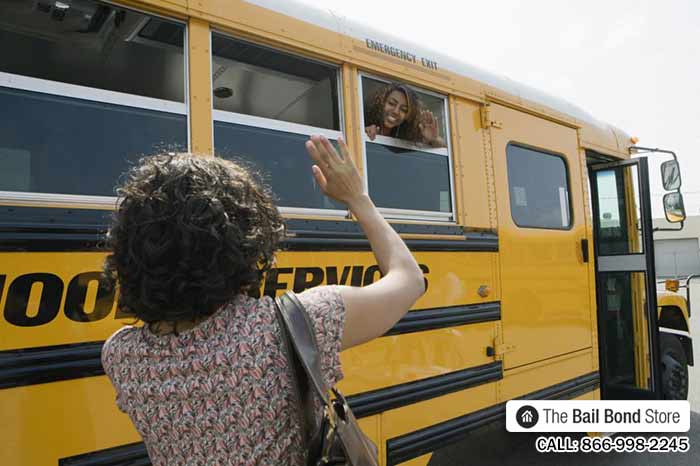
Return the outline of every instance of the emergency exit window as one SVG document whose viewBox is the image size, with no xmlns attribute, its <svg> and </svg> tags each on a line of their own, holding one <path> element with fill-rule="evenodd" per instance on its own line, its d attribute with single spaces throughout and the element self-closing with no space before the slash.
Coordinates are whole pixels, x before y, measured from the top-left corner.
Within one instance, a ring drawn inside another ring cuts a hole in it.
<svg viewBox="0 0 700 466">
<path fill-rule="evenodd" d="M 514 222 L 520 227 L 551 229 L 569 229 L 571 225 L 571 210 L 567 168 L 564 160 L 561 156 L 510 143 L 506 150 L 511 213 Z"/>
<path fill-rule="evenodd" d="M 364 136 L 366 178 L 368 192 L 382 213 L 387 217 L 434 221 L 454 221 L 454 211 L 452 177 L 452 157 L 449 145 L 448 109 L 446 97 L 399 81 L 391 81 L 375 76 L 361 75 L 360 95 L 363 101 L 362 124 Z M 420 181 L 415 183 L 417 175 Z"/>
</svg>

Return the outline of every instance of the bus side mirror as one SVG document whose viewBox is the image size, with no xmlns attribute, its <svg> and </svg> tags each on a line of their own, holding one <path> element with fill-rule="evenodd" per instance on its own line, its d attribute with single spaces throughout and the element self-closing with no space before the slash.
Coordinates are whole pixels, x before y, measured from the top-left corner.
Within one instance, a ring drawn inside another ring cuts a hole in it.
<svg viewBox="0 0 700 466">
<path fill-rule="evenodd" d="M 666 191 L 671 191 L 678 190 L 681 186 L 681 178 L 679 166 L 676 160 L 669 160 L 661 164 L 661 171 L 663 186 Z"/>
<path fill-rule="evenodd" d="M 683 198 L 680 192 L 674 192 L 672 193 L 668 193 L 664 195 L 663 200 L 664 209 L 666 218 L 669 223 L 676 223 L 684 221 L 686 217 L 684 206 Z"/>
</svg>

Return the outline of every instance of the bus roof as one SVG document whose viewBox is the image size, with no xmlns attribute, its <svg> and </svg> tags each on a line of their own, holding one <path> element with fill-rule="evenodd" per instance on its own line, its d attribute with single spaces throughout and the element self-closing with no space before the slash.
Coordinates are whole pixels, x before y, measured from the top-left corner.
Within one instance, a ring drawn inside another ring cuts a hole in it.
<svg viewBox="0 0 700 466">
<path fill-rule="evenodd" d="M 611 149 L 617 150 L 627 156 L 629 144 L 629 136 L 618 128 L 597 119 L 579 107 L 561 98 L 550 95 L 542 91 L 472 65 L 403 39 L 369 27 L 326 8 L 322 8 L 296 0 L 245 0 L 250 3 L 349 37 L 363 41 L 368 39 L 413 53 L 418 56 L 427 56 L 439 63 L 441 69 L 480 83 L 484 86 L 483 93 L 489 95 L 489 88 L 508 94 L 525 107 L 533 106 L 545 107 L 572 119 L 574 124 L 594 131 L 599 143 L 601 137 L 609 143 L 604 145 Z"/>
</svg>

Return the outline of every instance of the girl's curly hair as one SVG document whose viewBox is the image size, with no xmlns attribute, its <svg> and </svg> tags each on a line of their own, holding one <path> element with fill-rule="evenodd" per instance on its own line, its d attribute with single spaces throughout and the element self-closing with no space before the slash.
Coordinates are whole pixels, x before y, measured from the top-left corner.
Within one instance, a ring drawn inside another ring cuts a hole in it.
<svg viewBox="0 0 700 466">
<path fill-rule="evenodd" d="M 111 252 L 103 266 L 108 286 L 119 286 L 118 309 L 145 322 L 192 320 L 210 315 L 238 294 L 258 295 L 262 276 L 272 265 L 283 225 L 281 217 L 269 194 L 254 181 L 250 173 L 239 165 L 221 158 L 198 156 L 183 153 L 152 156 L 144 158 L 128 172 L 126 181 L 117 191 L 121 200 L 107 238 L 107 246 Z"/>
<path fill-rule="evenodd" d="M 365 124 L 382 126 L 384 117 L 384 108 L 386 101 L 391 93 L 395 91 L 402 92 L 406 97 L 409 109 L 406 117 L 402 124 L 395 128 L 392 136 L 414 142 L 422 142 L 422 134 L 419 127 L 420 121 L 421 102 L 415 91 L 408 86 L 400 83 L 392 82 L 379 90 L 375 95 L 370 106 L 366 114 Z"/>
</svg>

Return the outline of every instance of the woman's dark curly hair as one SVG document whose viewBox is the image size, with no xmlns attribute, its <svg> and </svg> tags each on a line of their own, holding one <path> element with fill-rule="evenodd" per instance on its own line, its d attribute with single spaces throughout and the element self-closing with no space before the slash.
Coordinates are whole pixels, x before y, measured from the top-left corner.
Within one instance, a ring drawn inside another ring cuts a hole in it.
<svg viewBox="0 0 700 466">
<path fill-rule="evenodd" d="M 420 121 L 421 102 L 415 91 L 408 86 L 400 83 L 393 82 L 378 90 L 374 96 L 372 102 L 367 111 L 365 121 L 366 126 L 373 125 L 382 126 L 384 118 L 384 108 L 386 101 L 391 93 L 395 91 L 402 92 L 406 97 L 409 110 L 405 119 L 398 127 L 394 129 L 393 137 L 399 138 L 415 142 L 422 142 L 422 134 L 419 127 Z"/>
<path fill-rule="evenodd" d="M 118 309 L 145 322 L 192 320 L 210 315 L 240 292 L 257 297 L 263 275 L 272 265 L 283 225 L 281 217 L 269 194 L 256 183 L 248 171 L 235 163 L 219 158 L 186 154 L 168 154 L 144 158 L 128 172 L 126 181 L 117 191 L 121 201 L 107 238 L 107 246 L 112 253 L 105 260 L 104 271 L 108 285 L 119 286 Z"/>
</svg>

